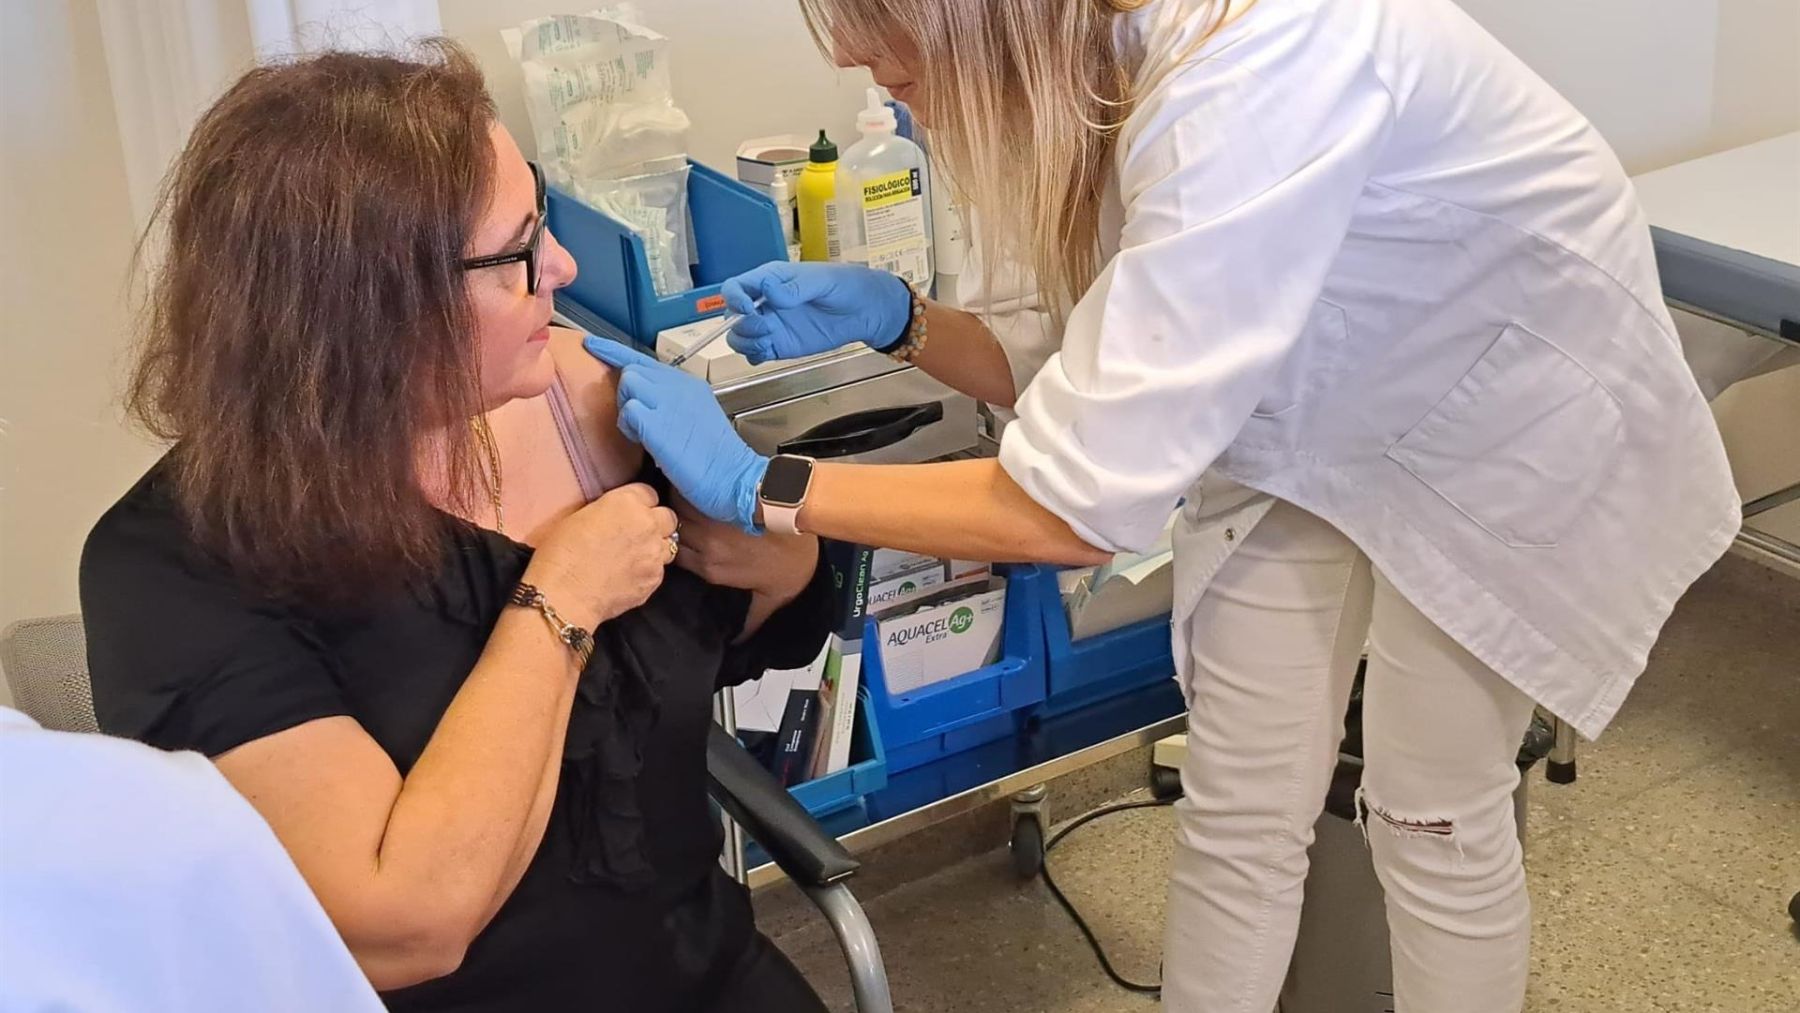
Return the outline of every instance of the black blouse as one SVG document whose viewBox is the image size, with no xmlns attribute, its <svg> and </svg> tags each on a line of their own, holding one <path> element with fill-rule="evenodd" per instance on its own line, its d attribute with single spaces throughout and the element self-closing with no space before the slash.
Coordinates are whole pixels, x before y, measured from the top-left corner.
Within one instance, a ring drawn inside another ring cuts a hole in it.
<svg viewBox="0 0 1800 1013">
<path fill-rule="evenodd" d="M 579 679 L 557 793 L 543 842 L 518 886 L 451 975 L 383 996 L 395 1010 L 691 1010 L 705 1008 L 753 935 L 747 895 L 718 870 L 721 834 L 706 793 L 705 744 L 715 689 L 813 659 L 829 625 L 830 585 L 822 560 L 811 586 L 744 643 L 732 647 L 745 622 L 749 593 L 718 587 L 674 567 L 646 604 L 598 627 L 594 657 Z M 84 547 L 80 583 L 96 712 L 103 730 L 169 749 L 194 749 L 211 756 L 315 718 L 354 716 L 405 775 L 413 766 L 481 651 L 532 550 L 501 535 L 452 521 L 442 567 L 428 583 L 349 613 L 326 616 L 269 602 L 199 553 L 187 535 L 160 463 L 100 519 Z"/>
</svg>

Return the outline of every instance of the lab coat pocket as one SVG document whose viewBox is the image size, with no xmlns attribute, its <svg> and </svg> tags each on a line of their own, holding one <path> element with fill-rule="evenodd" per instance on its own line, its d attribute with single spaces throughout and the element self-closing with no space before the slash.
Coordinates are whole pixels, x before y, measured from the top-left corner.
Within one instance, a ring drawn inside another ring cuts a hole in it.
<svg viewBox="0 0 1800 1013">
<path fill-rule="evenodd" d="M 1274 418 L 1288 413 L 1308 400 L 1321 389 L 1337 379 L 1347 358 L 1345 347 L 1348 340 L 1346 314 L 1343 308 L 1321 299 L 1315 303 L 1300 337 L 1281 364 L 1273 382 L 1252 413 L 1255 418 Z"/>
<path fill-rule="evenodd" d="M 1386 451 L 1389 457 L 1462 514 L 1507 545 L 1521 548 L 1552 547 L 1583 511 L 1611 469 L 1622 440 L 1622 412 L 1617 399 L 1590 372 L 1552 343 L 1519 324 L 1510 324 L 1441 401 Z"/>
</svg>

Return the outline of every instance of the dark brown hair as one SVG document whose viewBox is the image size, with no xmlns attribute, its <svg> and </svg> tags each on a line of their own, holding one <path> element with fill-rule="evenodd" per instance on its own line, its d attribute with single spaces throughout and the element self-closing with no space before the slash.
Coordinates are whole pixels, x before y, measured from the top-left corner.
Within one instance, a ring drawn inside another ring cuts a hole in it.
<svg viewBox="0 0 1800 1013">
<path fill-rule="evenodd" d="M 496 171 L 488 134 L 495 110 L 475 62 L 454 42 L 424 42 L 413 59 L 333 52 L 251 70 L 202 115 L 168 177 L 140 256 L 160 224 L 161 259 L 151 278 L 143 344 L 131 378 L 127 406 L 146 429 L 176 443 L 170 460 L 178 505 L 199 545 L 228 564 L 238 577 L 274 599 L 337 606 L 426 573 L 438 561 L 446 526 L 420 487 L 418 450 L 436 431 L 446 434 L 442 453 L 452 494 L 467 495 L 475 471 L 467 426 L 445 424 L 482 411 L 473 315 L 459 263 Z"/>
</svg>

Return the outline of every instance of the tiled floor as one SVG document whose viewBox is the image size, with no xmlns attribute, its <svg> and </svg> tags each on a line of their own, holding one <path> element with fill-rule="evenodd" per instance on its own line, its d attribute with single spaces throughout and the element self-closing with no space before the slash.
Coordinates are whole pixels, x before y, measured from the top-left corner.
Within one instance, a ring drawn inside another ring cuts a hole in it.
<svg viewBox="0 0 1800 1013">
<path fill-rule="evenodd" d="M 1800 583 L 1730 556 L 1690 593 L 1667 630 L 1640 685 L 1607 735 L 1580 750 L 1580 781 L 1570 786 L 1532 783 L 1528 865 L 1536 915 L 1529 1013 L 1702 1013 L 1797 1013 L 1800 1009 L 1800 942 L 1785 912 L 1787 898 L 1800 889 Z M 1019 884 L 1001 849 L 973 857 L 878 896 L 869 904 L 902 1011 L 1029 1011 L 1087 1013 L 1154 1009 L 1153 1000 L 1124 992 L 1106 980 L 1076 931 L 1039 883 Z M 1156 977 L 1170 831 L 1167 809 L 1115 815 L 1082 829 L 1053 854 L 1054 868 L 1126 974 L 1142 981 Z M 803 920 L 777 937 L 838 1010 L 851 1008 L 841 957 L 821 924 Z"/>
</svg>

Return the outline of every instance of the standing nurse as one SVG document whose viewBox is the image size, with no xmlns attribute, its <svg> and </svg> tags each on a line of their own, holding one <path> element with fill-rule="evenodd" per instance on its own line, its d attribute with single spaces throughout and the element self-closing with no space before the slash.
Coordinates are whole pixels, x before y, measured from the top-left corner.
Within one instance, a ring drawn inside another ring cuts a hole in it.
<svg viewBox="0 0 1800 1013">
<path fill-rule="evenodd" d="M 610 342 L 590 341 L 594 354 L 621 367 L 621 422 L 697 506 L 718 519 L 958 557 L 1084 563 L 1155 541 L 1177 503 L 1175 657 L 1191 711 L 1163 967 L 1170 1010 L 1265 1013 L 1273 1007 L 1295 936 L 1311 832 L 1332 770 L 1356 660 L 1368 648 L 1363 812 L 1385 896 L 1401 1011 L 1511 1013 L 1524 1002 L 1530 917 L 1510 799 L 1519 777 L 1512 761 L 1536 700 L 1592 737 L 1618 709 L 1679 594 L 1727 548 L 1740 518 L 1720 440 L 1663 307 L 1645 222 L 1615 156 L 1575 110 L 1447 0 L 801 0 L 817 36 L 912 106 L 979 221 L 988 265 L 1006 255 L 1029 266 L 1035 294 L 989 282 L 972 315 L 915 296 L 898 278 L 857 266 L 773 264 L 726 283 L 727 302 L 746 315 L 731 343 L 753 360 L 805 355 L 857 341 L 894 353 L 957 389 L 1018 411 L 995 460 L 875 467 L 757 456 L 739 440 L 704 383 Z"/>
</svg>

